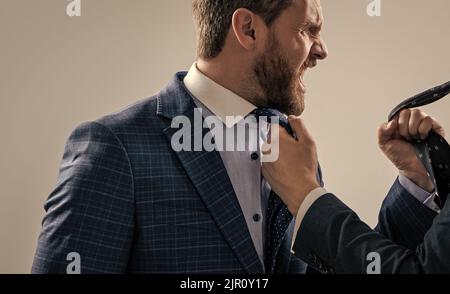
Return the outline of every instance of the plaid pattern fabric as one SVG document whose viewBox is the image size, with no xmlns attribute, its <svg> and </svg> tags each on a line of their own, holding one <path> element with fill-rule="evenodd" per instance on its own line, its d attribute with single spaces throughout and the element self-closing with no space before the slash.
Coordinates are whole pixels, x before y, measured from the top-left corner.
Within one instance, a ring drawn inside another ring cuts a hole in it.
<svg viewBox="0 0 450 294">
<path fill-rule="evenodd" d="M 71 135 L 66 145 L 56 186 L 45 204 L 46 212 L 32 268 L 32 273 L 65 273 L 68 265 L 67 255 L 71 252 L 79 253 L 81 260 L 81 273 L 261 273 L 263 269 L 253 245 L 240 207 L 219 154 L 215 152 L 174 152 L 171 147 L 171 138 L 176 130 L 169 127 L 174 116 L 185 115 L 192 119 L 194 104 L 183 84 L 184 73 L 179 73 L 166 88 L 154 97 L 136 104 L 122 111 L 79 126 Z M 278 262 L 277 272 L 299 273 L 305 269 L 291 256 L 289 246 L 285 246 Z M 290 243 L 292 229 L 285 242 Z"/>
</svg>

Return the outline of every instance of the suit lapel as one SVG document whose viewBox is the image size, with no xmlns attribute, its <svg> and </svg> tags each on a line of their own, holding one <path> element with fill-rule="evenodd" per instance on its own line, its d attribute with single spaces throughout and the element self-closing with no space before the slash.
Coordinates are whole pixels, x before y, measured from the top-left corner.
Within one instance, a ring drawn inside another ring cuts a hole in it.
<svg viewBox="0 0 450 294">
<path fill-rule="evenodd" d="M 230 180 L 219 153 L 216 151 L 208 152 L 204 150 L 202 151 L 185 151 L 175 152 L 186 172 L 224 237 L 248 273 L 259 273 L 263 272 L 262 266 L 255 249 L 244 217 Z M 159 94 L 158 99 L 158 115 L 170 119 L 182 115 L 189 119 L 191 123 L 191 138 L 193 138 L 194 114 L 195 105 L 182 81 L 185 74 L 178 74 L 175 78 L 164 91 Z M 170 143 L 173 135 L 179 130 L 169 126 L 163 131 Z M 204 129 L 203 136 L 210 130 Z"/>
</svg>

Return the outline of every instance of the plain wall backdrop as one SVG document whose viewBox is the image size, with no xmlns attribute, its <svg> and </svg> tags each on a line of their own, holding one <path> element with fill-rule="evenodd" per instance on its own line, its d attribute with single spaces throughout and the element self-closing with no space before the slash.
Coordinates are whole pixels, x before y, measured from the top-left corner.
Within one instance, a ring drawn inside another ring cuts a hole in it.
<svg viewBox="0 0 450 294">
<path fill-rule="evenodd" d="M 164 86 L 175 72 L 188 69 L 195 59 L 195 32 L 192 19 L 191 0 L 81 0 L 81 17 L 66 16 L 67 0 L 0 0 L 0 120 L 1 142 L 0 167 L 0 273 L 29 273 L 43 214 L 43 204 L 55 184 L 65 142 L 72 130 L 79 124 L 118 110 L 138 100 L 151 96 Z M 450 0 L 381 0 L 382 8 L 380 17 L 368 17 L 366 10 L 369 0 L 322 0 L 325 22 L 323 34 L 330 52 L 329 58 L 307 73 L 307 108 L 304 117 L 317 142 L 327 189 L 337 195 L 357 212 L 362 219 L 372 226 L 376 225 L 378 210 L 383 199 L 396 176 L 396 171 L 377 148 L 376 129 L 386 118 L 389 111 L 400 101 L 421 91 L 450 80 L 450 17 Z M 430 114 L 438 118 L 450 134 L 450 98 L 423 108 Z"/>
</svg>

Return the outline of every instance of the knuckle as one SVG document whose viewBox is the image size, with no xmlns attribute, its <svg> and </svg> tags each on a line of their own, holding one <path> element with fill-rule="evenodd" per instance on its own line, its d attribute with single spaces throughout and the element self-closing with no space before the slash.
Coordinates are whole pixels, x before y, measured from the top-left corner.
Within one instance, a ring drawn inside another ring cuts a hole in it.
<svg viewBox="0 0 450 294">
<path fill-rule="evenodd" d="M 382 125 L 380 126 L 378 126 L 376 130 L 377 134 L 381 134 L 384 130 L 384 126 Z"/>
<path fill-rule="evenodd" d="M 422 119 L 424 120 L 422 120 L 425 125 L 429 125 L 432 124 L 433 120 L 433 118 L 429 116 L 427 116 Z"/>
<path fill-rule="evenodd" d="M 411 113 L 411 110 L 407 108 L 408 109 L 403 109 L 400 113 L 400 117 L 408 115 Z"/>
<path fill-rule="evenodd" d="M 422 116 L 423 114 L 423 112 L 419 109 L 415 109 L 411 110 L 411 115 L 415 117 Z"/>
</svg>

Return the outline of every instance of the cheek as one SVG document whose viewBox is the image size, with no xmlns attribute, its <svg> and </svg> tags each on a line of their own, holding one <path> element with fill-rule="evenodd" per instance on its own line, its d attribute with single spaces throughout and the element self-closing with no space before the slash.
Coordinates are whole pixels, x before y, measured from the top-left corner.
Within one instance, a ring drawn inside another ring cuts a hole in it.
<svg viewBox="0 0 450 294">
<path fill-rule="evenodd" d="M 293 66 L 297 69 L 299 69 L 304 63 L 307 59 L 311 48 L 308 45 L 306 41 L 299 37 L 300 38 L 295 38 L 291 43 L 288 49 L 289 54 L 288 55 L 289 60 Z"/>
</svg>

